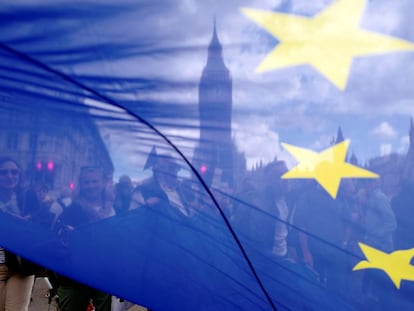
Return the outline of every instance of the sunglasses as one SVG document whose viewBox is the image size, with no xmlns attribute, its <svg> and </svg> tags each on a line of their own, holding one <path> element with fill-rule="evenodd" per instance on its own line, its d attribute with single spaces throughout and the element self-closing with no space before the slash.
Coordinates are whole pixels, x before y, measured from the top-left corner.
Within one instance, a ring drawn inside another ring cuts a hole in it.
<svg viewBox="0 0 414 311">
<path fill-rule="evenodd" d="M 0 176 L 6 176 L 8 175 L 15 176 L 19 175 L 20 171 L 17 169 L 0 169 Z"/>
</svg>

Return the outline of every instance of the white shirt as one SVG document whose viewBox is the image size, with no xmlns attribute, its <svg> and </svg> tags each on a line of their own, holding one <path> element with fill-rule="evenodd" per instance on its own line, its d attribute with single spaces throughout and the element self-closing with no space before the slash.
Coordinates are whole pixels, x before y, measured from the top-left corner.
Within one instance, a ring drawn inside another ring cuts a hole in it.
<svg viewBox="0 0 414 311">
<path fill-rule="evenodd" d="M 6 213 L 12 214 L 16 215 L 21 216 L 21 215 L 20 211 L 18 207 L 16 195 L 14 193 L 11 198 L 8 202 L 4 202 L 0 201 L 0 210 Z"/>
<path fill-rule="evenodd" d="M 284 199 L 281 199 L 276 202 L 276 206 L 278 210 L 280 222 L 278 219 L 275 226 L 275 231 L 273 249 L 273 253 L 278 256 L 285 256 L 287 252 L 287 242 L 286 240 L 288 233 L 286 222 L 288 218 L 289 212 L 287 205 Z"/>
</svg>

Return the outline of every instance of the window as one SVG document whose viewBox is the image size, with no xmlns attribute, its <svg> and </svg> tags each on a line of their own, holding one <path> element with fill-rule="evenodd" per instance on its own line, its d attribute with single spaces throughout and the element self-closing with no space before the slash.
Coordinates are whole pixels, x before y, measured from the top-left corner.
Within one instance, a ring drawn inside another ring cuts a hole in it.
<svg viewBox="0 0 414 311">
<path fill-rule="evenodd" d="M 7 139 L 7 148 L 10 150 L 17 150 L 18 146 L 18 134 L 16 133 L 9 133 Z"/>
</svg>

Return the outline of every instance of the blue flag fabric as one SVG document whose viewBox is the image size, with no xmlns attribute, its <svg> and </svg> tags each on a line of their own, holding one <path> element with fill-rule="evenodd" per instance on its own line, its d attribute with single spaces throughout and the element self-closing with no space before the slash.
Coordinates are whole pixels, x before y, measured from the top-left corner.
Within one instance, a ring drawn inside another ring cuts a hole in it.
<svg viewBox="0 0 414 311">
<path fill-rule="evenodd" d="M 81 283 L 154 310 L 403 310 L 412 309 L 414 238 L 412 231 L 414 170 L 413 78 L 414 34 L 411 29 L 412 5 L 411 1 L 360 0 L 310 1 L 294 0 L 241 2 L 163 1 L 6 1 L 0 5 L 0 265 L 10 265 L 4 254 L 18 255 L 58 274 L 60 279 L 74 287 Z"/>
</svg>

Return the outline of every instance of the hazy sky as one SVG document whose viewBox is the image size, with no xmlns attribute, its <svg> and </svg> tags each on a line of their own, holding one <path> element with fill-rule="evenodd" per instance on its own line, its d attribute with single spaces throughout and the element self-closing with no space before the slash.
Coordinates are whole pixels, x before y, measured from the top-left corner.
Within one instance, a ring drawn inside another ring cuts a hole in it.
<svg viewBox="0 0 414 311">
<path fill-rule="evenodd" d="M 239 8 L 246 7 L 309 16 L 313 16 L 334 2 L 326 0 L 273 0 L 243 1 L 199 0 L 139 1 L 87 1 L 76 4 L 64 1 L 58 5 L 51 0 L 37 1 L 6 1 L 0 9 L 1 15 L 10 17 L 0 31 L 0 40 L 73 77 L 124 105 L 148 121 L 170 138 L 190 158 L 197 135 L 197 120 L 191 117 L 198 102 L 198 82 L 207 57 L 207 46 L 211 37 L 215 17 L 218 35 L 223 47 L 224 61 L 231 73 L 233 81 L 233 135 L 240 150 L 245 152 L 249 169 L 257 161 L 270 162 L 275 156 L 293 161 L 282 148 L 280 142 L 318 150 L 328 147 L 339 126 L 351 141 L 350 148 L 362 161 L 391 152 L 407 152 L 410 118 L 414 113 L 414 52 L 402 52 L 356 58 L 353 61 L 346 90 L 340 90 L 308 64 L 259 74 L 253 72 L 268 53 L 277 45 L 278 41 L 242 14 Z M 414 42 L 414 33 L 411 29 L 414 12 L 411 8 L 412 0 L 372 0 L 367 2 L 360 24 L 362 28 Z M 118 146 L 110 152 L 128 154 L 128 164 L 135 162 L 134 148 L 127 142 L 129 135 L 111 135 L 111 147 Z M 13 18 L 13 13 L 24 11 L 27 17 Z"/>
</svg>

